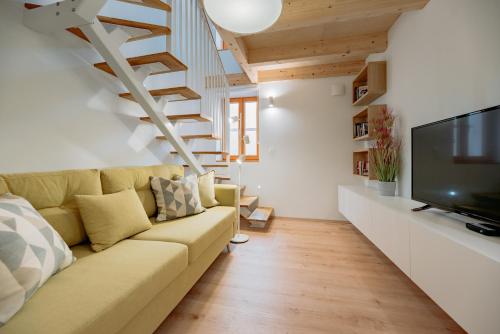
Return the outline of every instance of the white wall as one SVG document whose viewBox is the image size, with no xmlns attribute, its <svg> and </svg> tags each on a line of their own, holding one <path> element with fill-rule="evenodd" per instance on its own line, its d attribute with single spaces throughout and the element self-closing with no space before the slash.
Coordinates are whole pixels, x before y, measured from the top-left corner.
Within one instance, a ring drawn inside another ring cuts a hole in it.
<svg viewBox="0 0 500 334">
<path fill-rule="evenodd" d="M 331 96 L 331 85 L 341 83 L 349 87 L 353 77 L 343 77 L 311 80 L 297 80 L 260 84 L 258 88 L 260 96 L 260 131 L 261 159 L 259 163 L 245 163 L 242 168 L 242 184 L 247 185 L 247 195 L 260 195 L 260 206 L 273 206 L 278 216 L 321 219 L 343 219 L 337 208 L 337 185 L 342 184 L 350 184 L 362 182 L 352 175 L 352 152 L 354 145 L 352 140 L 351 119 L 353 110 L 350 99 L 350 89 L 346 89 L 345 96 Z M 275 108 L 267 108 L 267 98 L 271 95 L 275 97 Z M 236 168 L 232 166 L 232 179 L 237 180 Z M 249 95 L 241 91 L 237 94 Z"/>
<path fill-rule="evenodd" d="M 89 45 L 68 33 L 63 32 L 55 37 L 37 33 L 22 25 L 22 3 L 9 0 L 0 2 L 0 173 L 13 172 L 56 170 L 60 169 L 155 164 L 166 160 L 169 146 L 153 139 L 156 134 L 155 127 L 139 123 L 137 116 L 142 114 L 140 108 L 134 103 L 118 98 L 117 93 L 123 89 L 114 78 L 94 69 L 92 64 L 100 59 Z"/>
<path fill-rule="evenodd" d="M 399 115 L 404 139 L 403 164 L 400 186 L 400 193 L 407 198 L 411 196 L 411 161 L 410 157 L 411 127 L 416 126 L 500 104 L 500 0 L 431 0 L 423 10 L 402 15 L 390 31 L 388 50 L 383 54 L 370 56 L 371 60 L 387 59 L 388 65 L 388 93 L 373 103 L 386 103 Z"/>
</svg>

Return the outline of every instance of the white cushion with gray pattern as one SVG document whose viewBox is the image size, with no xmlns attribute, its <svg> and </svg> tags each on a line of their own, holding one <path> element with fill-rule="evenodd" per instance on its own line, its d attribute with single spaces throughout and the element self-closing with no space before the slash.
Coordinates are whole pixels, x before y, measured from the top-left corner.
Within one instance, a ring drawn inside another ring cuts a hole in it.
<svg viewBox="0 0 500 334">
<path fill-rule="evenodd" d="M 189 175 L 191 176 L 181 178 L 177 180 L 171 180 L 159 177 L 151 177 L 151 186 L 156 199 L 158 211 L 157 221 L 165 221 L 196 214 L 203 212 L 205 209 L 201 203 L 198 186 L 198 181 L 196 175 Z"/>
<path fill-rule="evenodd" d="M 28 201 L 23 198 L 6 193 L 0 196 L 0 326 L 7 322 L 42 285 L 54 274 L 70 265 L 75 261 L 71 251 L 61 237 L 33 207 Z"/>
</svg>

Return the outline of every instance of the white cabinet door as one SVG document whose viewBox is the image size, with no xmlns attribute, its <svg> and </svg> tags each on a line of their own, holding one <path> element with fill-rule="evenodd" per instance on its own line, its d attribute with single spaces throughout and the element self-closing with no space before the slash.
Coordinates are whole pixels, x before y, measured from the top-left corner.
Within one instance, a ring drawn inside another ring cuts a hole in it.
<svg viewBox="0 0 500 334">
<path fill-rule="evenodd" d="M 362 196 L 354 192 L 349 192 L 348 201 L 349 208 L 352 218 L 351 222 L 364 234 L 366 235 L 369 233 L 370 225 L 370 205 L 369 200 Z"/>
<path fill-rule="evenodd" d="M 500 305 L 500 264 L 493 259 L 476 252 L 442 234 L 431 229 L 419 222 L 410 223 L 411 233 L 411 279 L 424 291 L 469 333 L 486 334 L 500 334 L 500 319 L 499 315 Z"/>
<path fill-rule="evenodd" d="M 409 233 L 409 223 L 408 218 L 404 215 L 388 208 L 374 201 L 371 206 L 371 210 L 370 214 L 372 219 L 372 223 L 370 231 L 372 242 L 407 275 L 410 276 L 410 248 L 409 244 L 410 238 Z"/>
</svg>

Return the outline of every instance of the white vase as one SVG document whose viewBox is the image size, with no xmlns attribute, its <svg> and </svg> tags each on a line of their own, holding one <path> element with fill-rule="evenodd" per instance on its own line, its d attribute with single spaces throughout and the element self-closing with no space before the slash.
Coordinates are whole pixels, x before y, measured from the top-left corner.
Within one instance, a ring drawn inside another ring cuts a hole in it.
<svg viewBox="0 0 500 334">
<path fill-rule="evenodd" d="M 385 196 L 395 196 L 396 190 L 396 182 L 388 182 L 378 181 L 378 190 L 380 195 Z"/>
</svg>

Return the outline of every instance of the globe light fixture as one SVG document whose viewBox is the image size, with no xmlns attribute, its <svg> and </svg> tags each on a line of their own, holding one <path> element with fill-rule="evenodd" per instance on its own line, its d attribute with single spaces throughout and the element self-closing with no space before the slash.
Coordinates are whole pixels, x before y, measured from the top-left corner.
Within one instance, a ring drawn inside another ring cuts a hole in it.
<svg viewBox="0 0 500 334">
<path fill-rule="evenodd" d="M 204 0 L 204 6 L 207 13 L 214 23 L 224 29 L 235 33 L 244 34 L 253 34 L 264 30 L 272 26 L 277 20 L 281 14 L 282 10 L 282 0 Z"/>
</svg>

